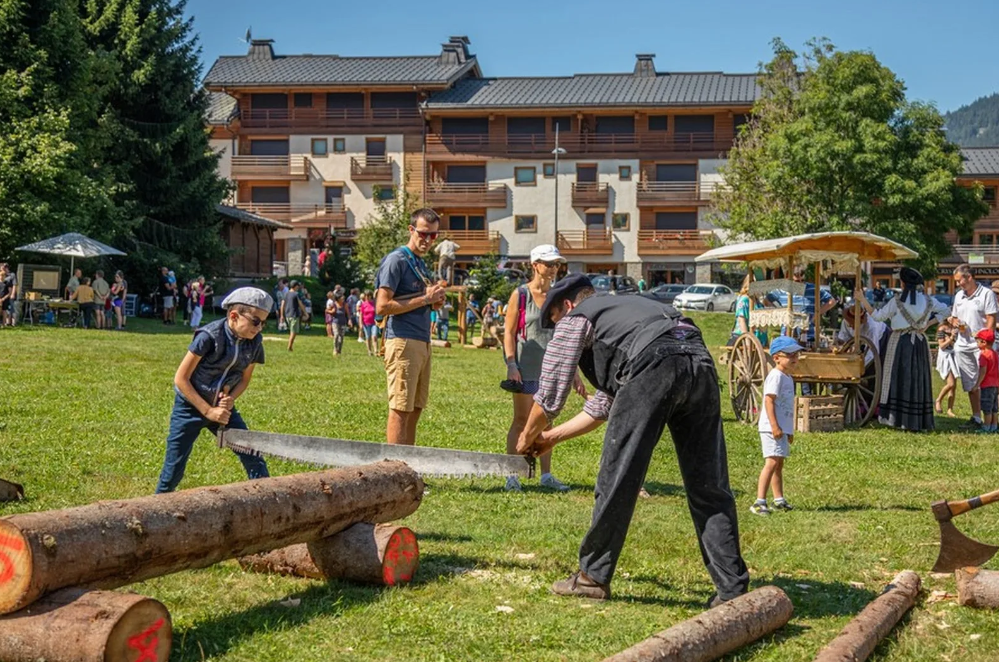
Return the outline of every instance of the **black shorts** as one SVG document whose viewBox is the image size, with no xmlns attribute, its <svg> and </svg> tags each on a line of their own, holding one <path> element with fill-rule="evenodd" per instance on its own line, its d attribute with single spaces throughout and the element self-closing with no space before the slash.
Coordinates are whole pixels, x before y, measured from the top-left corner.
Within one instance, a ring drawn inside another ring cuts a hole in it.
<svg viewBox="0 0 999 662">
<path fill-rule="evenodd" d="M 983 414 L 990 414 L 999 412 L 999 387 L 981 387 L 981 409 Z"/>
</svg>

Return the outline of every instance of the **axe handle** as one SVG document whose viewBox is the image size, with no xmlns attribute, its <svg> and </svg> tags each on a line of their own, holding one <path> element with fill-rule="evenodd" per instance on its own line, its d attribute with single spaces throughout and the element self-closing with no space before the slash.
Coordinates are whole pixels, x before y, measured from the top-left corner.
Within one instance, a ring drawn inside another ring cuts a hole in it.
<svg viewBox="0 0 999 662">
<path fill-rule="evenodd" d="M 999 501 L 999 490 L 961 501 L 947 502 L 951 516 L 956 516 L 985 505 Z"/>
</svg>

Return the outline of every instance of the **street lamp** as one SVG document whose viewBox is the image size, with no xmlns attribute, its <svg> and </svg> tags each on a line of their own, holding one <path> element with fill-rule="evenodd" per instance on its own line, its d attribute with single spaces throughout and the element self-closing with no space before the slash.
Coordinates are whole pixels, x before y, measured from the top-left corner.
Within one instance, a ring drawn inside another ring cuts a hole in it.
<svg viewBox="0 0 999 662">
<path fill-rule="evenodd" d="M 559 172 L 558 168 L 559 158 L 568 152 L 559 146 L 559 123 L 556 121 L 555 143 L 555 147 L 551 152 L 555 158 L 554 166 L 555 186 L 554 228 L 554 245 L 558 248 L 558 178 Z"/>
</svg>

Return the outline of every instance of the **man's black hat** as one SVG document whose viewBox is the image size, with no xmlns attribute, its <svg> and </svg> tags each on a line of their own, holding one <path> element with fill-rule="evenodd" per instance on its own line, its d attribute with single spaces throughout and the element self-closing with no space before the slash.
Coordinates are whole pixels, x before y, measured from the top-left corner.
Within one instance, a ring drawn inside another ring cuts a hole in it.
<svg viewBox="0 0 999 662">
<path fill-rule="evenodd" d="M 554 328 L 555 324 L 550 320 L 550 313 L 554 307 L 559 306 L 564 300 L 574 298 L 581 289 L 593 287 L 589 279 L 584 274 L 571 274 L 552 285 L 540 310 L 542 328 Z"/>
</svg>

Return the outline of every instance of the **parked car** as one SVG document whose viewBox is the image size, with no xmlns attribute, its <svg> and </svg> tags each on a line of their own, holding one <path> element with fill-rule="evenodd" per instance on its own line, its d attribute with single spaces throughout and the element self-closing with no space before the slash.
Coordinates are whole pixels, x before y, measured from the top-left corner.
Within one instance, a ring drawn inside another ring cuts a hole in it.
<svg viewBox="0 0 999 662">
<path fill-rule="evenodd" d="M 612 276 L 604 274 L 592 273 L 585 274 L 596 291 L 605 293 L 611 291 L 612 278 L 617 294 L 637 294 L 639 290 L 635 281 L 631 277 L 616 275 Z"/>
<path fill-rule="evenodd" d="M 665 284 L 657 286 L 649 291 L 641 294 L 643 296 L 648 297 L 664 303 L 674 303 L 675 297 L 682 292 L 686 290 L 689 286 L 685 284 L 675 284 Z"/>
<path fill-rule="evenodd" d="M 697 284 L 688 287 L 674 298 L 673 305 L 680 309 L 690 309 L 712 311 L 718 310 L 734 312 L 738 295 L 727 286 L 718 284 Z"/>
</svg>

